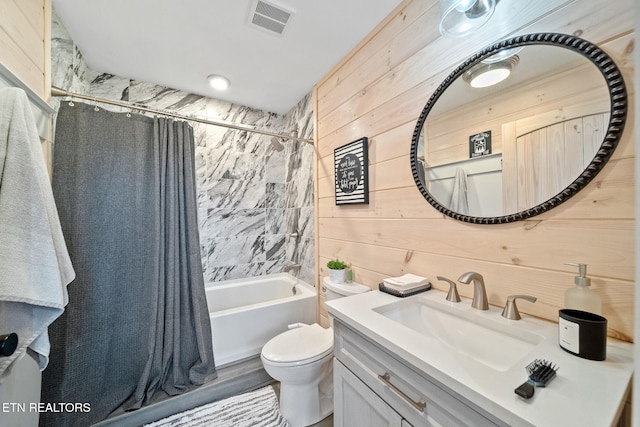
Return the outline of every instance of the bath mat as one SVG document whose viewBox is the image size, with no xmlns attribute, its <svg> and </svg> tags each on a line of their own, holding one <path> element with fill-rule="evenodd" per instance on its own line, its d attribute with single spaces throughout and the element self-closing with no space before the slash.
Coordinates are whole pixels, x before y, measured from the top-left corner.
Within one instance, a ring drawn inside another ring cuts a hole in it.
<svg viewBox="0 0 640 427">
<path fill-rule="evenodd" d="M 279 410 L 276 394 L 270 385 L 261 389 L 225 399 L 182 412 L 149 424 L 145 424 L 145 427 L 193 427 L 197 426 L 218 427 L 289 427 L 288 423 L 282 416 Z"/>
</svg>

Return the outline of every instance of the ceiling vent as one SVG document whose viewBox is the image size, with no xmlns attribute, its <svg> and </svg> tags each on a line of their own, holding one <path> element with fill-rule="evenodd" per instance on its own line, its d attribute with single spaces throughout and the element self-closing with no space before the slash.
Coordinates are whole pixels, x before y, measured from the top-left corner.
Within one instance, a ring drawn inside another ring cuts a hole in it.
<svg viewBox="0 0 640 427">
<path fill-rule="evenodd" d="M 271 34 L 281 36 L 284 34 L 287 24 L 293 15 L 293 11 L 287 10 L 275 4 L 262 0 L 255 0 L 250 11 L 249 20 L 249 25 L 267 31 Z"/>
</svg>

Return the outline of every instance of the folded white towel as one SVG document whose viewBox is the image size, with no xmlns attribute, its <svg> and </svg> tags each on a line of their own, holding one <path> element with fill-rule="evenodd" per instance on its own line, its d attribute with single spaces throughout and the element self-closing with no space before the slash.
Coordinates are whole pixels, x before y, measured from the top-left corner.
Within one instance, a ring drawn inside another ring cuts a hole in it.
<svg viewBox="0 0 640 427">
<path fill-rule="evenodd" d="M 421 285 L 418 285 L 406 288 L 401 288 L 401 289 L 381 283 L 380 288 L 381 291 L 389 293 L 396 296 L 406 296 L 415 294 L 424 291 L 431 289 L 431 284 L 429 283 Z"/>
<path fill-rule="evenodd" d="M 392 277 L 384 279 L 383 281 L 384 285 L 393 289 L 399 290 L 411 288 L 425 285 L 429 282 L 428 278 L 408 273 L 402 276 L 396 277 Z"/>
<path fill-rule="evenodd" d="M 390 284 L 384 283 L 383 284 L 386 289 L 388 289 L 396 291 L 400 293 L 402 293 L 409 292 L 414 290 L 426 288 L 430 288 L 430 286 L 429 282 L 426 283 L 418 284 L 407 286 L 398 286 Z"/>
<path fill-rule="evenodd" d="M 37 129 L 29 101 L 24 91 L 16 88 L 2 88 L 0 95 L 0 334 L 17 333 L 19 341 L 17 349 L 12 356 L 0 358 L 0 381 L 11 364 L 29 348 L 43 370 L 48 362 L 49 344 L 47 328 L 63 311 L 68 299 L 66 286 L 75 277 L 62 232 Z"/>
</svg>

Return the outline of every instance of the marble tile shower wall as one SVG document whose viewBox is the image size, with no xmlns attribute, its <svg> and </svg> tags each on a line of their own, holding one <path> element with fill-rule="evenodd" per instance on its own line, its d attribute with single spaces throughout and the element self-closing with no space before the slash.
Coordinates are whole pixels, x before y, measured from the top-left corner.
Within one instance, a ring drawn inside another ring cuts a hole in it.
<svg viewBox="0 0 640 427">
<path fill-rule="evenodd" d="M 192 122 L 196 142 L 196 168 L 200 240 L 205 282 L 248 277 L 280 272 L 287 262 L 301 263 L 300 278 L 315 285 L 313 205 L 313 146 L 306 143 L 280 139 L 249 132 Z M 98 72 L 89 68 L 75 44 L 54 11 L 52 27 L 52 84 L 68 90 L 102 98 L 114 99 L 214 120 L 231 122 L 310 139 L 313 137 L 313 114 L 310 94 L 305 97 L 286 115 L 280 115 L 139 81 Z M 103 106 L 112 111 L 123 111 L 117 107 Z M 294 232 L 300 233 L 298 239 L 291 237 Z"/>
</svg>

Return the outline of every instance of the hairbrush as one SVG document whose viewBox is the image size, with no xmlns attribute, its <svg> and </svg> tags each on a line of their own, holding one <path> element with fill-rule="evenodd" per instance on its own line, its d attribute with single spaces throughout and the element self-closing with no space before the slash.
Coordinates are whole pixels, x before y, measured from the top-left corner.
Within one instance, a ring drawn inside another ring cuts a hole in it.
<svg viewBox="0 0 640 427">
<path fill-rule="evenodd" d="M 536 359 L 525 368 L 528 374 L 528 380 L 513 391 L 520 397 L 524 399 L 529 399 L 534 395 L 535 387 L 545 387 L 555 377 L 558 367 L 550 362 L 542 359 Z"/>
</svg>

